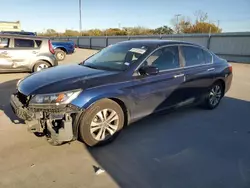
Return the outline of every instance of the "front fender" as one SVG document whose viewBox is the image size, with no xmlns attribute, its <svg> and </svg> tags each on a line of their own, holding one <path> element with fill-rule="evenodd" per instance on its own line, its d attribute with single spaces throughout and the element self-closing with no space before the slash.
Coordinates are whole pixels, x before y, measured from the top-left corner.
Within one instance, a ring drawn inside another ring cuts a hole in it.
<svg viewBox="0 0 250 188">
<path fill-rule="evenodd" d="M 99 90 L 87 90 L 82 92 L 76 99 L 71 102 L 72 104 L 79 107 L 79 108 L 86 109 L 94 103 L 99 100 L 106 98 L 116 98 L 122 100 L 124 103 L 125 98 L 123 97 L 126 96 L 124 92 L 121 90 L 116 90 L 105 92 L 102 91 L 98 89 Z"/>
<path fill-rule="evenodd" d="M 99 89 L 95 90 L 86 90 L 81 93 L 76 99 L 70 103 L 83 109 L 87 109 L 93 104 L 97 101 L 106 98 L 115 98 L 121 100 L 125 105 L 127 109 L 128 117 L 129 119 L 130 115 L 130 111 L 127 105 L 128 105 L 129 101 L 125 92 L 121 90 L 118 89 L 114 90 L 110 90 L 106 92 L 103 90 Z M 77 138 L 78 138 L 78 134 L 81 117 L 84 114 L 80 113 L 76 118 L 76 121 L 74 125 L 73 126 L 74 137 Z"/>
</svg>

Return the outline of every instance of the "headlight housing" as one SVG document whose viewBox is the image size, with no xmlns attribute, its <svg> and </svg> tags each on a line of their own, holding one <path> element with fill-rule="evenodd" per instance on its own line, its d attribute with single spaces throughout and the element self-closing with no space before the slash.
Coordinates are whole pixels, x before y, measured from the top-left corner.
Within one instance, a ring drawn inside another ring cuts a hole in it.
<svg viewBox="0 0 250 188">
<path fill-rule="evenodd" d="M 67 104 L 71 102 L 73 100 L 80 94 L 82 90 L 75 90 L 71 91 L 67 91 L 58 93 L 46 94 L 41 94 L 35 95 L 31 98 L 30 103 L 31 104 L 55 104 L 53 105 Z"/>
<path fill-rule="evenodd" d="M 20 79 L 19 79 L 16 85 L 17 89 L 18 87 L 22 81 L 23 81 L 25 77 Z"/>
</svg>

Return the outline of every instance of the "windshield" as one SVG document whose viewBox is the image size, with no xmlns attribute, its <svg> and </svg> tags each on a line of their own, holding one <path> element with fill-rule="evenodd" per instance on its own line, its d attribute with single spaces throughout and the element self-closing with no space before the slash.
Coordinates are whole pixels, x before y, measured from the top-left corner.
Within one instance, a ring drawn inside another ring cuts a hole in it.
<svg viewBox="0 0 250 188">
<path fill-rule="evenodd" d="M 119 43 L 121 44 L 117 44 L 109 46 L 105 48 L 85 61 L 84 60 L 83 65 L 91 68 L 100 69 L 112 70 L 117 71 L 121 71 L 126 70 L 129 66 L 137 61 L 142 55 L 146 53 L 147 49 L 147 47 L 140 44 L 128 43 Z"/>
</svg>

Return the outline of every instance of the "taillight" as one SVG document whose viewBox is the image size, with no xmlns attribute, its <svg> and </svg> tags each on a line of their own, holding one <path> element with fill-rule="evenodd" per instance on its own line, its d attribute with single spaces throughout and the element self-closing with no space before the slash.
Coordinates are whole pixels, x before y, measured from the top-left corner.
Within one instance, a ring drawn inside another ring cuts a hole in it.
<svg viewBox="0 0 250 188">
<path fill-rule="evenodd" d="M 51 40 L 48 40 L 49 50 L 52 54 L 55 54 L 55 52 L 52 45 Z"/>
<path fill-rule="evenodd" d="M 229 65 L 229 70 L 232 74 L 233 68 L 231 64 L 229 64 Z"/>
</svg>

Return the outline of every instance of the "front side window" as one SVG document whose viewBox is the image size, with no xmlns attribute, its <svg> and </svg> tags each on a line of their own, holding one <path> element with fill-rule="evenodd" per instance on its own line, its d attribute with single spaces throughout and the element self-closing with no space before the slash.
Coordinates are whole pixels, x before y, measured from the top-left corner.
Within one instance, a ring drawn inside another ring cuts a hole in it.
<svg viewBox="0 0 250 188">
<path fill-rule="evenodd" d="M 173 69 L 175 68 L 179 68 L 180 66 L 179 59 L 179 55 L 178 46 L 172 46 L 168 47 L 165 47 L 160 49 L 155 52 L 147 59 L 143 65 L 144 66 L 153 66 L 157 67 L 160 71 L 165 70 Z"/>
<path fill-rule="evenodd" d="M 117 71 L 121 71 L 125 70 L 132 64 L 136 62 L 142 56 L 148 51 L 147 47 L 140 44 L 132 43 L 119 43 L 121 44 L 117 44 L 109 46 L 105 48 L 96 54 L 86 60 L 81 64 L 83 65 L 91 68 L 100 69 L 104 69 Z"/>
<path fill-rule="evenodd" d="M 17 48 L 34 48 L 35 47 L 34 42 L 33 40 L 25 39 L 14 39 L 14 47 Z"/>
<path fill-rule="evenodd" d="M 10 39 L 8 38 L 0 38 L 0 49 L 4 48 L 8 48 L 9 47 L 9 43 Z"/>
<path fill-rule="evenodd" d="M 197 47 L 189 46 L 182 46 L 182 52 L 185 59 L 186 65 L 187 66 L 193 66 L 198 65 L 205 64 L 205 58 L 203 52 L 203 50 Z"/>
</svg>

